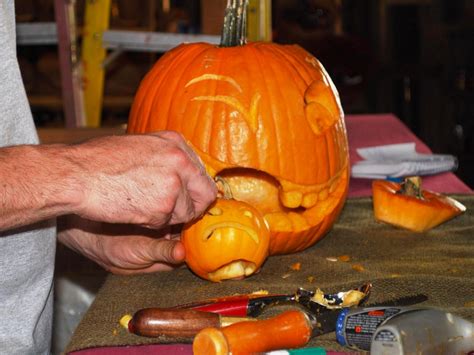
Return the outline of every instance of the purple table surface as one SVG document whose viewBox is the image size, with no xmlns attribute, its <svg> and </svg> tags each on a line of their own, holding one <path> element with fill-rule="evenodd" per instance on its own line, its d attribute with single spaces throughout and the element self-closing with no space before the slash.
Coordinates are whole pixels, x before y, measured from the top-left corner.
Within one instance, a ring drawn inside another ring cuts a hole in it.
<svg viewBox="0 0 474 355">
<path fill-rule="evenodd" d="M 366 147 L 390 144 L 414 142 L 416 147 L 416 151 L 420 153 L 432 153 L 429 147 L 410 131 L 407 126 L 392 114 L 375 114 L 371 115 L 348 115 L 346 118 L 346 126 L 348 135 L 350 159 L 351 165 L 363 159 L 357 154 L 356 149 Z M 450 172 L 423 177 L 423 188 L 429 190 L 441 193 L 450 194 L 474 194 L 473 190 L 470 188 L 454 174 Z M 368 179 L 351 178 L 349 186 L 349 198 L 354 197 L 368 197 L 372 195 L 371 186 L 372 180 Z"/>
</svg>

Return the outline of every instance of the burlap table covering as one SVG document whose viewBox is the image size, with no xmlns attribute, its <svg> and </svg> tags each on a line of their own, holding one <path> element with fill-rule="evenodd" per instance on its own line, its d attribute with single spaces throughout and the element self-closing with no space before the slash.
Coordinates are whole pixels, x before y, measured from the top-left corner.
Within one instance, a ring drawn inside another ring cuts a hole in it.
<svg viewBox="0 0 474 355">
<path fill-rule="evenodd" d="M 252 292 L 263 289 L 273 293 L 291 293 L 299 287 L 310 289 L 320 288 L 326 292 L 335 292 L 359 286 L 367 282 L 373 282 L 373 288 L 370 303 L 418 293 L 426 294 L 429 300 L 422 305 L 443 308 L 474 322 L 474 217 L 472 213 L 474 206 L 474 196 L 454 196 L 469 209 L 461 216 L 426 233 L 418 234 L 374 222 L 371 199 L 365 198 L 348 200 L 339 220 L 329 234 L 312 248 L 298 254 L 270 257 L 260 273 L 243 281 L 230 281 L 217 284 L 201 280 L 184 268 L 172 272 L 128 277 L 111 275 L 107 279 L 89 310 L 77 328 L 67 349 L 68 352 L 86 348 L 117 345 L 133 345 L 168 342 L 170 339 L 149 339 L 129 334 L 117 324 L 121 316 L 148 307 L 164 307 L 212 297 Z M 334 340 L 334 332 L 310 341 L 309 346 L 322 346 L 334 350 L 342 350 Z M 350 261 L 334 261 L 328 260 L 343 255 L 350 256 Z M 295 272 L 289 268 L 296 262 L 301 262 L 301 269 Z"/>
</svg>

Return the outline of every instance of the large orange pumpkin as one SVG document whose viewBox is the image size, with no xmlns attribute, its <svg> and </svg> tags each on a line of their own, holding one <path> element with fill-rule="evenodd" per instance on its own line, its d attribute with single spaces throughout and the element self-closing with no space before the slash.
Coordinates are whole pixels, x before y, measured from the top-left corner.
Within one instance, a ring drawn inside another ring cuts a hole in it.
<svg viewBox="0 0 474 355">
<path fill-rule="evenodd" d="M 330 229 L 342 208 L 347 194 L 349 174 L 348 147 L 343 113 L 337 92 L 329 76 L 319 61 L 299 46 L 257 42 L 230 47 L 223 47 L 205 43 L 183 44 L 166 53 L 147 74 L 139 88 L 131 110 L 128 127 L 128 133 L 142 133 L 163 130 L 174 130 L 180 132 L 201 157 L 210 175 L 223 177 L 231 187 L 233 198 L 250 203 L 262 213 L 271 230 L 270 254 L 290 253 L 302 250 L 314 244 Z"/>
</svg>

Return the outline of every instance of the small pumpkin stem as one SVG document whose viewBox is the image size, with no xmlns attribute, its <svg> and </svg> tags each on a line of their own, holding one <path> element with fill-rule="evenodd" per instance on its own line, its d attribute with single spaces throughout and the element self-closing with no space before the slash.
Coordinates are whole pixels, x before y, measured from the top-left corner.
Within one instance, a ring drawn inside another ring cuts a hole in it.
<svg viewBox="0 0 474 355">
<path fill-rule="evenodd" d="M 233 199 L 233 195 L 229 184 L 222 177 L 218 176 L 217 175 L 214 179 L 216 183 L 218 191 L 218 196 L 219 198 L 228 199 Z"/>
<path fill-rule="evenodd" d="M 417 197 L 418 198 L 423 199 L 422 188 L 421 190 L 421 185 L 422 179 L 418 176 L 415 176 L 411 177 L 407 177 L 401 185 L 401 188 L 400 193 L 409 196 Z"/>
<path fill-rule="evenodd" d="M 246 43 L 246 23 L 248 0 L 228 0 L 225 12 L 224 24 L 222 33 L 220 47 L 229 47 L 243 45 Z"/>
</svg>

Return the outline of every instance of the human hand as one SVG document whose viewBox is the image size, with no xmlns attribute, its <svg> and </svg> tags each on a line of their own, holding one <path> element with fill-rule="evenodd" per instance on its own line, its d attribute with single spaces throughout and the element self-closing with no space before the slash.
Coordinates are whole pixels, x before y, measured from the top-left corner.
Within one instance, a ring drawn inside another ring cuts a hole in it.
<svg viewBox="0 0 474 355">
<path fill-rule="evenodd" d="M 72 212 L 87 219 L 112 223 L 127 223 L 158 229 L 166 225 L 185 223 L 199 216 L 216 197 L 217 190 L 215 184 L 207 174 L 198 157 L 177 132 L 163 131 L 154 134 L 117 136 L 94 139 L 73 147 L 71 160 L 78 168 L 78 182 L 76 194 L 78 203 Z"/>
<path fill-rule="evenodd" d="M 172 234 L 170 227 L 158 231 L 132 225 L 114 224 L 101 223 L 87 220 L 72 215 L 61 217 L 58 221 L 58 240 L 65 245 L 92 260 L 110 272 L 117 274 L 126 275 L 171 270 L 178 267 L 183 263 L 185 256 L 184 246 L 179 240 L 179 234 Z"/>
</svg>

